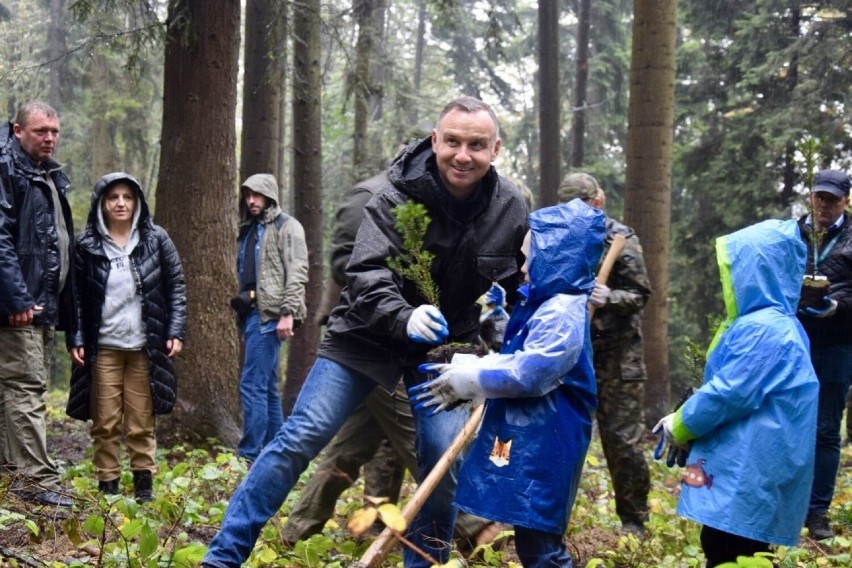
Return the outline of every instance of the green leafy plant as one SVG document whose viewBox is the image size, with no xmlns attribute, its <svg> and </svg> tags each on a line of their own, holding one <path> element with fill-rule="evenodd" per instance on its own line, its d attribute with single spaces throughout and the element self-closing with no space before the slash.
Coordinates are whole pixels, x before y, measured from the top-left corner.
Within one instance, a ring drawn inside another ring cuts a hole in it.
<svg viewBox="0 0 852 568">
<path fill-rule="evenodd" d="M 403 249 L 399 255 L 387 260 L 388 266 L 398 274 L 414 283 L 418 291 L 429 304 L 439 306 L 439 290 L 431 276 L 431 270 L 434 254 L 424 248 L 424 239 L 431 220 L 424 205 L 410 200 L 393 208 L 392 212 L 396 218 L 395 227 L 403 239 Z"/>
</svg>

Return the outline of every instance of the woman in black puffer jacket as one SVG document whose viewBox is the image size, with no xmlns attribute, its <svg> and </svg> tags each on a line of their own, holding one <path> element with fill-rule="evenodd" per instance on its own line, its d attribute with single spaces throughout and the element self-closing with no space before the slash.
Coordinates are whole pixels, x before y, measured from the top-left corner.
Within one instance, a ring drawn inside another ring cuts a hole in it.
<svg viewBox="0 0 852 568">
<path fill-rule="evenodd" d="M 93 461 L 100 489 L 107 494 L 118 494 L 120 471 L 119 441 L 123 430 L 133 476 L 135 496 L 141 501 L 152 499 L 152 476 L 156 469 L 155 452 L 154 415 L 170 413 L 176 400 L 177 382 L 172 358 L 182 349 L 186 322 L 186 298 L 184 277 L 178 253 L 166 232 L 152 222 L 141 186 L 133 176 L 118 171 L 104 176 L 94 187 L 87 224 L 76 243 L 75 268 L 78 285 L 76 299 L 78 316 L 70 340 L 72 360 L 76 366 L 72 374 L 67 415 L 80 420 L 92 419 Z"/>
</svg>

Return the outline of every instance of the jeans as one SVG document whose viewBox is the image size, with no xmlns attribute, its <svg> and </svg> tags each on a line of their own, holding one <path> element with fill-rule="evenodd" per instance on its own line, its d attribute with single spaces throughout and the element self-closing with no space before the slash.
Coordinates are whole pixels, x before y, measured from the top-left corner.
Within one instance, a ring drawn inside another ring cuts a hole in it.
<svg viewBox="0 0 852 568">
<path fill-rule="evenodd" d="M 281 340 L 277 336 L 274 325 L 262 325 L 256 308 L 247 316 L 243 330 L 245 353 L 240 385 L 240 394 L 243 412 L 243 434 L 238 446 L 238 455 L 251 462 L 255 460 L 264 446 L 275 436 L 283 422 L 283 412 L 278 386 L 278 371 Z"/>
<path fill-rule="evenodd" d="M 814 477 L 808 515 L 820 515 L 827 512 L 833 498 L 835 483 L 840 461 L 840 430 L 843 412 L 846 405 L 846 398 L 852 378 L 852 344 L 811 348 L 811 359 L 820 384 L 819 395 Z"/>
<path fill-rule="evenodd" d="M 573 561 L 566 549 L 562 535 L 554 534 L 515 526 L 515 545 L 518 556 L 524 568 L 573 568 Z"/>
<path fill-rule="evenodd" d="M 439 482 L 416 516 L 412 520 L 408 528 L 406 538 L 441 564 L 448 563 L 457 511 L 453 504 L 461 460 L 457 458 Z M 444 411 L 434 415 L 431 408 L 418 409 L 412 408 L 415 425 L 416 438 L 415 443 L 419 469 L 418 482 L 422 481 L 445 452 L 464 425 L 469 415 L 467 410 Z M 433 565 L 411 549 L 406 547 L 403 555 L 405 568 L 428 568 Z M 413 370 L 403 376 L 408 389 L 423 380 L 423 375 Z"/>
<path fill-rule="evenodd" d="M 351 413 L 375 387 L 375 383 L 364 375 L 325 358 L 319 357 L 305 380 L 292 413 L 272 441 L 265 447 L 232 497 L 219 531 L 210 545 L 203 563 L 220 568 L 238 567 L 247 559 L 263 526 L 278 510 L 308 465 L 331 440 Z M 447 562 L 450 542 L 455 514 L 453 504 L 456 476 L 447 474 L 410 525 L 408 538 L 442 562 Z M 464 412 L 446 412 L 430 418 L 427 413 L 415 412 L 420 480 L 449 445 L 467 416 Z M 430 567 L 430 563 L 406 550 L 406 566 L 410 568 Z M 419 375 L 412 371 L 406 382 L 416 381 Z"/>
</svg>

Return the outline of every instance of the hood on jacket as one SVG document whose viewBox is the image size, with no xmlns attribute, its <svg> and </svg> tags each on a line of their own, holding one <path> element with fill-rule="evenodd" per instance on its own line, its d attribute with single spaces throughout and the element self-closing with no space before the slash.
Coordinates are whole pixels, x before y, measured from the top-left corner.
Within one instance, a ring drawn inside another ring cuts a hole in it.
<svg viewBox="0 0 852 568">
<path fill-rule="evenodd" d="M 712 350 L 725 328 L 739 316 L 769 307 L 775 307 L 786 314 L 795 315 L 804 274 L 807 252 L 795 220 L 767 220 L 718 238 L 715 243 L 726 313 L 726 319 L 718 331 L 711 345 Z"/>
<path fill-rule="evenodd" d="M 86 223 L 97 230 L 100 234 L 104 234 L 105 227 L 101 207 L 101 201 L 108 188 L 118 183 L 125 183 L 133 188 L 137 202 L 134 213 L 133 226 L 137 227 L 142 223 L 150 219 L 150 214 L 141 184 L 134 176 L 125 172 L 115 172 L 103 175 L 94 186 L 91 198 L 89 215 Z"/>
<path fill-rule="evenodd" d="M 529 285 L 528 299 L 534 303 L 560 293 L 572 294 L 589 293 L 594 287 L 595 272 L 602 252 L 605 233 L 605 215 L 599 210 L 591 207 L 576 197 L 570 202 L 533 211 L 529 217 L 531 237 L 528 263 Z"/>
<path fill-rule="evenodd" d="M 244 197 L 242 194 L 242 189 L 247 188 L 266 197 L 270 202 L 267 212 L 272 209 L 278 207 L 278 186 L 276 178 L 271 174 L 255 174 L 247 178 L 241 186 L 241 191 L 239 201 L 239 217 L 242 222 L 250 220 L 251 216 L 246 206 Z"/>
</svg>

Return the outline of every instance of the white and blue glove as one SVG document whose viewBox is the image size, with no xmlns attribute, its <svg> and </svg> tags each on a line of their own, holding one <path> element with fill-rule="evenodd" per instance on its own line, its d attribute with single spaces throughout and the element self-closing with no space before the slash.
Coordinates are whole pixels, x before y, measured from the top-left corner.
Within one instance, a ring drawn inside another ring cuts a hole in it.
<svg viewBox="0 0 852 568">
<path fill-rule="evenodd" d="M 416 342 L 434 345 L 440 345 L 449 336 L 448 326 L 447 322 L 440 310 L 434 305 L 425 304 L 417 307 L 410 317 L 407 323 L 407 333 L 410 339 Z"/>
<path fill-rule="evenodd" d="M 604 284 L 598 283 L 596 282 L 590 296 L 589 301 L 594 307 L 600 307 L 605 306 L 612 290 Z"/>
<path fill-rule="evenodd" d="M 799 316 L 800 315 L 821 318 L 833 316 L 837 310 L 838 302 L 828 296 L 823 297 L 824 303 L 822 307 L 820 308 L 807 307 L 798 311 Z"/>
<path fill-rule="evenodd" d="M 654 453 L 655 459 L 660 460 L 665 454 L 667 467 L 672 467 L 676 465 L 684 467 L 687 461 L 691 447 L 691 443 L 681 444 L 676 442 L 673 433 L 673 422 L 675 414 L 673 413 L 662 418 L 655 426 L 652 430 L 652 434 L 660 433 L 660 439 Z"/>
<path fill-rule="evenodd" d="M 483 402 L 486 397 L 480 381 L 480 370 L 474 363 L 478 358 L 472 355 L 454 355 L 452 363 L 426 363 L 419 366 L 418 370 L 422 373 L 429 375 L 439 375 L 438 377 L 415 386 L 408 390 L 410 400 L 414 405 L 415 410 L 427 408 L 433 408 L 431 414 L 453 409 L 465 403 L 476 404 Z"/>
</svg>

